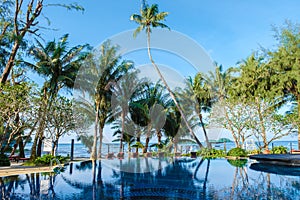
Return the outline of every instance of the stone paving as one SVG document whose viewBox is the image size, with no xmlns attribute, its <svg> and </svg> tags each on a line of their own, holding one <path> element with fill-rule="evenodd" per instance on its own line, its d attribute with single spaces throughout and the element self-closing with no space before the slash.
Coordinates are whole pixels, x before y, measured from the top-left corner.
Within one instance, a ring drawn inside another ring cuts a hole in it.
<svg viewBox="0 0 300 200">
<path fill-rule="evenodd" d="M 11 166 L 4 167 L 0 167 L 0 177 L 17 175 L 22 174 L 27 174 L 41 172 L 53 172 L 53 167 L 47 166 L 43 167 L 27 166 L 23 166 L 23 163 L 11 162 Z M 76 158 L 71 162 L 76 162 L 81 161 L 88 160 L 88 158 Z"/>
</svg>

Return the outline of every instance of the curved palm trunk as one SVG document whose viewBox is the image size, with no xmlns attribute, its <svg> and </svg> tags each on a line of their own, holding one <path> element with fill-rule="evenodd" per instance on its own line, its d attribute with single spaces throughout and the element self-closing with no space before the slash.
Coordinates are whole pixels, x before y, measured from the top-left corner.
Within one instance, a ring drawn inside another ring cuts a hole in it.
<svg viewBox="0 0 300 200">
<path fill-rule="evenodd" d="M 204 126 L 203 118 L 201 113 L 199 112 L 198 114 L 200 122 L 202 127 L 206 142 L 207 146 L 208 149 L 212 149 L 212 146 L 210 142 L 209 141 L 206 130 Z"/>
<path fill-rule="evenodd" d="M 203 145 L 202 144 L 196 136 L 189 124 L 183 111 L 177 101 L 175 96 L 171 90 L 163 76 L 160 71 L 158 67 L 155 63 L 152 57 L 150 47 L 150 29 L 148 26 L 147 31 L 147 39 L 148 55 L 151 62 L 158 74 L 160 78 L 164 84 L 176 106 L 180 113 L 182 118 L 183 118 L 184 122 L 186 125 L 189 131 L 201 149 L 202 147 L 203 149 Z"/>
<path fill-rule="evenodd" d="M 94 137 L 92 150 L 91 155 L 91 160 L 96 160 L 97 158 L 97 141 L 98 131 L 99 115 L 99 105 L 97 105 L 96 110 L 95 126 L 94 129 Z"/>
</svg>

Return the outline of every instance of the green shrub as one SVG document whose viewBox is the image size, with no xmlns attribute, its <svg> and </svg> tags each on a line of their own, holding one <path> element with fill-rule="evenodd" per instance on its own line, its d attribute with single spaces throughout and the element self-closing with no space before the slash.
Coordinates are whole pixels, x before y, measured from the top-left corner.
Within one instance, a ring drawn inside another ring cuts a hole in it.
<svg viewBox="0 0 300 200">
<path fill-rule="evenodd" d="M 253 150 L 247 151 L 248 154 L 259 154 L 263 152 L 259 149 L 255 149 Z"/>
<path fill-rule="evenodd" d="M 152 156 L 155 156 L 153 157 L 157 156 L 157 152 L 153 151 L 152 154 Z"/>
<path fill-rule="evenodd" d="M 69 157 L 63 157 L 59 155 L 60 156 L 54 156 L 50 154 L 46 154 L 48 155 L 44 155 L 41 157 L 39 157 L 35 159 L 34 164 L 38 166 L 42 165 L 43 166 L 47 165 L 47 166 L 51 164 L 51 160 L 52 161 L 52 165 L 56 165 L 58 164 L 56 160 L 57 159 L 60 163 L 64 163 L 68 158 Z"/>
<path fill-rule="evenodd" d="M 10 161 L 8 157 L 4 154 L 0 154 L 0 166 L 10 166 Z"/>
<path fill-rule="evenodd" d="M 234 160 L 229 159 L 227 160 L 229 164 L 230 162 L 230 166 L 231 165 L 235 167 L 244 167 L 247 163 L 247 159 L 240 159 Z"/>
<path fill-rule="evenodd" d="M 209 158 L 207 159 L 214 158 L 220 158 L 225 157 L 225 152 L 222 150 L 212 149 L 204 148 L 202 149 L 197 152 L 197 156 L 201 156 L 203 158 Z"/>
<path fill-rule="evenodd" d="M 11 153 L 11 152 L 13 148 L 10 146 L 8 146 L 5 151 L 5 153 Z"/>
<path fill-rule="evenodd" d="M 189 153 L 184 153 L 186 154 L 181 154 L 181 156 L 186 157 L 190 157 L 192 155 Z"/>
<path fill-rule="evenodd" d="M 247 152 L 243 149 L 239 148 L 235 148 L 231 149 L 227 154 L 227 156 L 244 157 L 248 156 L 247 155 Z"/>
<path fill-rule="evenodd" d="M 288 152 L 286 147 L 282 146 L 276 146 L 275 148 L 274 146 L 270 153 L 275 154 L 286 154 Z"/>
</svg>

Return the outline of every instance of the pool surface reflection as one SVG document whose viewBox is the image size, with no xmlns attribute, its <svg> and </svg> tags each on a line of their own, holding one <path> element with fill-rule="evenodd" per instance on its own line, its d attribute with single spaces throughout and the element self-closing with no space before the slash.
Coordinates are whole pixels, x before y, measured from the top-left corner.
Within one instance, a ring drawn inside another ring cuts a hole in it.
<svg viewBox="0 0 300 200">
<path fill-rule="evenodd" d="M 271 173 L 264 170 L 260 171 L 257 167 L 252 171 L 249 162 L 245 161 L 228 162 L 224 159 L 207 160 L 186 158 L 174 159 L 143 158 L 131 159 L 126 159 L 120 160 L 104 160 L 95 162 L 89 161 L 77 163 L 72 163 L 64 168 L 64 171 L 58 174 L 40 173 L 6 177 L 0 177 L 1 199 L 64 199 L 68 200 L 83 199 L 192 199 L 299 199 L 300 193 L 300 174 L 295 173 L 291 176 L 280 173 L 280 175 Z"/>
</svg>

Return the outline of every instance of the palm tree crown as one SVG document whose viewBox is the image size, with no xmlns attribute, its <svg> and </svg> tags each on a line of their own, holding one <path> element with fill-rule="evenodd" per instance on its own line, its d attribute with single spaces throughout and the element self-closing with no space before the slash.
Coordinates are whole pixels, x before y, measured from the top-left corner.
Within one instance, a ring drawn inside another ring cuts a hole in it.
<svg viewBox="0 0 300 200">
<path fill-rule="evenodd" d="M 86 45 L 80 45 L 73 47 L 69 49 L 67 39 L 68 41 L 68 33 L 61 38 L 59 42 L 54 41 L 48 42 L 45 46 L 37 40 L 37 46 L 31 48 L 29 53 L 38 61 L 35 65 L 28 63 L 27 64 L 35 70 L 38 74 L 43 76 L 47 78 L 47 80 L 44 85 L 44 86 L 48 91 L 51 95 L 56 95 L 60 88 L 66 87 L 67 88 L 72 88 L 79 69 L 83 60 L 86 58 L 87 53 L 82 50 L 88 46 Z"/>
<path fill-rule="evenodd" d="M 157 3 L 148 7 L 150 6 L 146 6 L 140 10 L 141 14 L 142 15 L 136 14 L 131 15 L 130 20 L 134 21 L 139 24 L 138 28 L 136 29 L 134 33 L 134 37 L 136 37 L 138 33 L 139 33 L 143 30 L 146 29 L 146 32 L 149 33 L 151 32 L 151 27 L 155 28 L 158 27 L 170 29 L 168 26 L 161 22 L 162 20 L 163 22 L 168 14 L 168 12 L 159 12 Z"/>
</svg>

